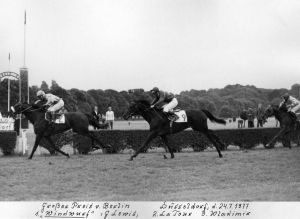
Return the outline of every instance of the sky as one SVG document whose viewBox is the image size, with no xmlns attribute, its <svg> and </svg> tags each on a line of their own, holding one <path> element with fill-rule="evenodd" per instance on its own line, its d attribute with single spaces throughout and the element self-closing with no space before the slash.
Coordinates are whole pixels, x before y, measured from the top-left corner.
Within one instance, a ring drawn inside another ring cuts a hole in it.
<svg viewBox="0 0 300 219">
<path fill-rule="evenodd" d="M 8 70 L 18 72 L 20 67 L 24 66 L 24 30 L 26 34 L 25 65 L 29 70 L 29 84 L 39 86 L 43 80 L 50 84 L 52 79 L 65 89 L 77 88 L 83 90 L 96 89 L 113 89 L 119 91 L 137 88 L 148 90 L 155 86 L 163 90 L 178 93 L 185 90 L 197 89 L 222 88 L 229 84 L 253 85 L 262 88 L 289 88 L 296 83 L 300 83 L 300 1 L 292 0 L 127 0 L 0 0 L 0 72 Z M 24 29 L 24 14 L 26 9 L 26 24 Z M 7 57 L 11 54 L 10 63 Z"/>
</svg>

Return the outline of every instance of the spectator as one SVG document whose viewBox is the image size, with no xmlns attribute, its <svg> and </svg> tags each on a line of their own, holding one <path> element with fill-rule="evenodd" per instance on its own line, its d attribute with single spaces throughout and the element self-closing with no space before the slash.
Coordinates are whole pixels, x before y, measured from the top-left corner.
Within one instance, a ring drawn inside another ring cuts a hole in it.
<svg viewBox="0 0 300 219">
<path fill-rule="evenodd" d="M 95 106 L 93 112 L 92 110 L 92 115 L 95 120 L 97 120 L 98 124 L 99 123 L 101 118 L 101 114 L 98 112 L 98 108 L 99 107 Z M 94 129 L 98 129 L 98 128 L 94 126 Z"/>
<path fill-rule="evenodd" d="M 257 120 L 257 127 L 263 127 L 263 123 L 264 123 L 263 119 L 264 111 L 262 107 L 262 106 L 261 102 L 258 106 L 256 114 Z"/>
<path fill-rule="evenodd" d="M 246 121 L 248 119 L 247 110 L 245 109 L 244 108 L 240 114 L 240 117 L 243 121 L 241 128 L 244 127 L 245 127 Z"/>
<path fill-rule="evenodd" d="M 113 129 L 114 116 L 114 112 L 112 111 L 112 107 L 108 107 L 108 111 L 106 113 L 106 121 L 109 125 L 109 129 L 113 130 L 111 129 Z"/>
<path fill-rule="evenodd" d="M 248 120 L 248 128 L 250 128 L 254 127 L 254 118 L 255 116 L 252 108 L 249 107 L 247 112 Z"/>
</svg>

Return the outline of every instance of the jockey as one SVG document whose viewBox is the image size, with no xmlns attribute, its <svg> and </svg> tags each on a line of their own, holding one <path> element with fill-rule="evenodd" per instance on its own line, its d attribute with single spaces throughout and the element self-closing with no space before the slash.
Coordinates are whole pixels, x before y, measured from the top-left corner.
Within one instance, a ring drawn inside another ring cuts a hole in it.
<svg viewBox="0 0 300 219">
<path fill-rule="evenodd" d="M 171 117 L 171 121 L 175 121 L 179 117 L 175 114 L 174 114 L 173 110 L 178 104 L 177 98 L 171 93 L 161 91 L 156 87 L 155 87 L 150 91 L 154 98 L 151 104 L 151 108 L 155 107 L 155 106 L 159 108 L 159 109 L 163 108 L 163 111 L 166 115 Z"/>
<path fill-rule="evenodd" d="M 300 108 L 300 101 L 295 98 L 291 96 L 287 93 L 285 93 L 282 97 L 283 101 L 280 104 L 281 107 L 283 104 L 287 104 L 286 105 L 288 109 L 288 113 L 289 111 L 292 116 L 292 117 L 296 122 L 297 118 L 296 113 Z"/>
<path fill-rule="evenodd" d="M 45 92 L 41 90 L 40 89 L 37 93 L 37 96 L 39 100 L 44 100 L 48 101 L 43 105 L 46 106 L 50 106 L 47 110 L 47 112 L 50 112 L 50 120 L 52 121 L 55 117 L 55 112 L 63 108 L 64 104 L 64 101 L 60 98 L 54 95 L 49 93 L 47 94 L 45 94 Z"/>
</svg>

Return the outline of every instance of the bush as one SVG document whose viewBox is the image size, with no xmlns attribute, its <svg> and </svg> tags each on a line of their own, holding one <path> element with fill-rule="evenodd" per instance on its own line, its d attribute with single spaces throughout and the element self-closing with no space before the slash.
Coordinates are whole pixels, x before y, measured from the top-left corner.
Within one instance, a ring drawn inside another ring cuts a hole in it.
<svg viewBox="0 0 300 219">
<path fill-rule="evenodd" d="M 238 146 L 243 149 L 250 149 L 260 144 L 263 144 L 266 148 L 266 144 L 280 131 L 280 128 L 253 128 L 251 129 L 234 129 L 216 130 L 215 132 L 226 145 L 234 145 Z M 279 137 L 280 138 L 275 141 L 282 142 L 284 146 L 285 146 L 289 145 L 291 141 L 295 142 L 299 142 L 300 133 L 296 132 L 291 132 L 288 136 L 284 137 L 283 136 Z M 271 147 L 271 148 L 274 147 L 274 143 Z"/>
<path fill-rule="evenodd" d="M 149 133 L 149 130 L 103 130 L 99 131 L 93 131 L 98 139 L 103 142 L 104 145 L 110 146 L 110 149 L 105 149 L 103 153 L 118 153 L 125 149 L 130 149 L 137 150 L 143 143 L 146 139 Z M 211 144 L 199 133 L 191 131 L 185 131 L 168 136 L 169 145 L 177 152 L 181 152 L 183 148 L 193 147 L 195 151 L 202 151 Z M 74 147 L 81 153 L 87 154 L 90 151 L 92 143 L 90 139 L 87 137 L 76 134 L 74 134 Z M 166 147 L 160 137 L 158 137 L 151 141 L 148 148 Z M 147 150 L 141 151 L 146 152 Z"/>
<path fill-rule="evenodd" d="M 279 128 L 255 128 L 251 129 L 234 129 L 214 130 L 215 133 L 226 146 L 220 150 L 226 150 L 229 145 L 233 145 L 238 146 L 242 149 L 250 149 L 260 144 L 266 145 L 279 131 Z M 137 150 L 146 139 L 149 132 L 148 130 L 102 130 L 100 131 L 94 131 L 96 137 L 106 145 L 110 145 L 110 149 L 105 149 L 103 153 L 118 153 L 125 149 L 130 149 Z M 185 148 L 193 148 L 194 151 L 203 151 L 209 147 L 213 147 L 212 143 L 202 134 L 198 132 L 188 130 L 168 136 L 170 146 L 178 152 Z M 88 138 L 80 135 L 74 134 L 74 146 L 78 149 L 79 153 L 87 154 L 91 149 L 91 140 Z M 281 137 L 276 141 L 282 142 L 284 146 L 288 146 L 291 141 L 299 143 L 300 133 L 296 132 L 293 132 L 285 138 Z M 151 142 L 148 148 L 166 147 L 165 146 L 161 139 L 158 137 Z M 146 153 L 146 150 L 142 151 Z"/>
<path fill-rule="evenodd" d="M 0 139 L 1 145 L 0 143 L 1 150 L 4 155 L 12 155 L 14 152 L 16 146 L 16 142 L 17 134 L 15 131 L 0 131 Z"/>
</svg>

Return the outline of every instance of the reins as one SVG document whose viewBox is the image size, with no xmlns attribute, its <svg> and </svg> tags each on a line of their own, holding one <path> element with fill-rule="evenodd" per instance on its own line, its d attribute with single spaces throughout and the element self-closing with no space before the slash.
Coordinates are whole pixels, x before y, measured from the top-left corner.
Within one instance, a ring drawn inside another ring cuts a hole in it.
<svg viewBox="0 0 300 219">
<path fill-rule="evenodd" d="M 32 108 L 32 106 L 29 106 L 29 107 L 21 111 L 20 114 L 21 114 L 28 110 Z M 42 107 L 40 108 L 34 109 L 29 112 L 32 112 L 37 111 L 42 109 Z"/>
</svg>

